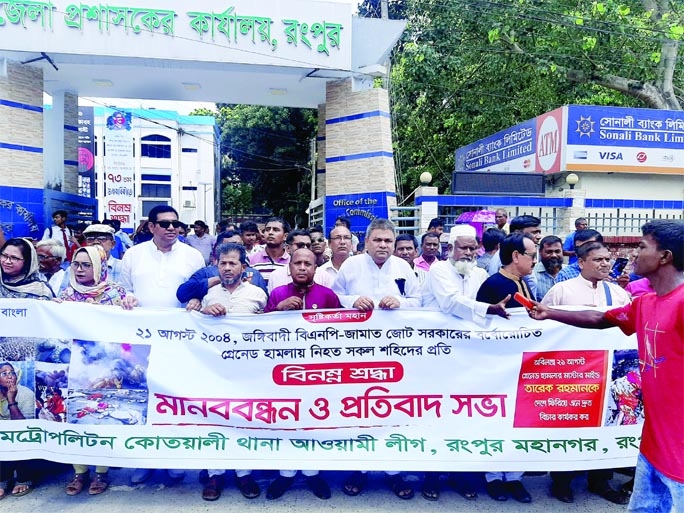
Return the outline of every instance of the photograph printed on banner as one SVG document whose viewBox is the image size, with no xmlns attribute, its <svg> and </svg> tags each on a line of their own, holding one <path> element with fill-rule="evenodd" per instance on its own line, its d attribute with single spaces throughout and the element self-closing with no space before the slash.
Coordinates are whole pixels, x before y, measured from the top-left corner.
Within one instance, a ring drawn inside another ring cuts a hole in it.
<svg viewBox="0 0 684 513">
<path fill-rule="evenodd" d="M 73 340 L 72 357 L 69 372 L 69 388 L 67 402 L 67 421 L 74 424 L 145 425 L 148 399 L 147 376 L 150 350 L 150 346 L 77 340 Z"/>
<path fill-rule="evenodd" d="M 60 364 L 48 363 L 37 361 L 35 365 L 36 397 L 36 418 L 54 422 L 66 422 L 66 401 L 68 382 L 68 365 Z"/>
<path fill-rule="evenodd" d="M 615 350 L 613 356 L 613 364 L 611 382 L 609 387 L 605 425 L 608 426 L 643 424 L 644 420 L 644 412 L 638 352 L 635 348 L 631 350 Z"/>
<path fill-rule="evenodd" d="M 17 390 L 15 401 L 25 419 L 31 419 L 35 418 L 35 404 L 34 361 L 10 361 L 3 359 L 0 362 L 0 420 L 10 420 L 11 416 L 6 398 L 9 389 L 16 386 Z"/>
<path fill-rule="evenodd" d="M 0 337 L 0 361 L 7 361 L 14 362 L 30 360 L 34 360 L 36 356 L 36 346 L 40 339 L 25 337 Z"/>
</svg>

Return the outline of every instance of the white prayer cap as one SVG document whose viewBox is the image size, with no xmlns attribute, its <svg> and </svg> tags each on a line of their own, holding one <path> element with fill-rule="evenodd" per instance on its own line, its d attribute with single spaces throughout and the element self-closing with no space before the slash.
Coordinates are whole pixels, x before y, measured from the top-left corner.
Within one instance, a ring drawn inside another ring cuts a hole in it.
<svg viewBox="0 0 684 513">
<path fill-rule="evenodd" d="M 92 224 L 84 229 L 83 234 L 85 235 L 94 233 L 114 235 L 115 231 L 113 227 L 108 225 L 100 224 Z"/>
<path fill-rule="evenodd" d="M 453 245 L 457 237 L 471 237 L 475 238 L 477 234 L 475 228 L 468 224 L 458 224 L 451 228 L 449 236 L 449 244 Z"/>
</svg>

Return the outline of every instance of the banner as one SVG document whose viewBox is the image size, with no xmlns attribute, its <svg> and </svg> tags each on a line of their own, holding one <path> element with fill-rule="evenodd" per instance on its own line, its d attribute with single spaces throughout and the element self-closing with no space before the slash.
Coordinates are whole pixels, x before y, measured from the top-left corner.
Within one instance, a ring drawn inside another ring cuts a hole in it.
<svg viewBox="0 0 684 513">
<path fill-rule="evenodd" d="M 15 371 L 20 382 L 17 400 L 26 420 L 0 420 L 0 460 L 43 458 L 69 463 L 103 464 L 126 467 L 195 468 L 426 470 L 467 471 L 564 470 L 634 466 L 644 417 L 635 340 L 616 329 L 597 331 L 576 329 L 550 321 L 536 322 L 519 310 L 509 320 L 491 317 L 483 327 L 439 312 L 415 310 L 359 312 L 355 310 L 290 312 L 217 318 L 177 309 L 134 309 L 29 300 L 0 300 L 0 363 L 0 390 Z M 0 415 L 8 419 L 4 393 L 0 402 Z"/>
<path fill-rule="evenodd" d="M 92 106 L 79 106 L 78 133 L 78 187 L 79 195 L 93 199 L 96 195 L 95 186 L 95 162 L 96 144 L 94 130 L 94 110 Z"/>
<path fill-rule="evenodd" d="M 130 112 L 119 110 L 114 110 L 107 116 L 104 134 L 104 143 L 105 153 L 103 157 L 103 167 L 104 195 L 101 207 L 102 218 L 106 218 L 119 220 L 123 229 L 133 230 L 135 226 L 133 215 L 135 210 L 134 171 L 135 171 L 134 140 L 132 132 L 132 117 Z"/>
</svg>

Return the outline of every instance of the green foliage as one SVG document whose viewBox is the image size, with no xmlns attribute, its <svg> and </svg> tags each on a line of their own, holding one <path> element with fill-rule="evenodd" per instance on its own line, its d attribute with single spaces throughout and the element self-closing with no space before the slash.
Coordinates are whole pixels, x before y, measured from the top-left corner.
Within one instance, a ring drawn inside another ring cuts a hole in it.
<svg viewBox="0 0 684 513">
<path fill-rule="evenodd" d="M 315 136 L 317 123 L 315 110 L 259 106 L 218 104 L 217 121 L 221 131 L 221 145 L 222 211 L 231 216 L 247 213 L 271 214 L 285 217 L 292 225 L 305 223 L 304 211 L 308 207 L 310 186 L 310 142 Z"/>
<path fill-rule="evenodd" d="M 647 107 L 647 100 L 613 86 L 610 82 L 614 77 L 626 77 L 633 84 L 657 84 L 664 75 L 663 64 L 673 50 L 664 46 L 684 37 L 683 15 L 672 8 L 667 12 L 647 11 L 639 0 L 545 0 L 511 0 L 452 2 L 441 0 L 406 0 L 405 16 L 409 23 L 398 52 L 393 57 L 390 93 L 394 118 L 394 149 L 400 163 L 401 196 L 407 196 L 419 183 L 418 177 L 424 170 L 433 174 L 433 183 L 442 191 L 448 190 L 453 169 L 455 149 L 568 103 Z M 681 66 L 674 69 L 674 82 L 681 90 L 684 77 Z"/>
<path fill-rule="evenodd" d="M 362 0 L 358 6 L 358 14 L 360 17 L 379 18 L 381 17 L 381 0 Z M 406 11 L 406 0 L 388 0 L 388 15 L 389 19 L 404 19 Z"/>
</svg>

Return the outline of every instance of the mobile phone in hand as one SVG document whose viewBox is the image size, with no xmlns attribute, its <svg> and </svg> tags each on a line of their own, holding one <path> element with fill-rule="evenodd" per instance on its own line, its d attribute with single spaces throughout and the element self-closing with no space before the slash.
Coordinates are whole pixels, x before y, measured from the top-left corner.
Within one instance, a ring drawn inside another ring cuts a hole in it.
<svg viewBox="0 0 684 513">
<path fill-rule="evenodd" d="M 625 269 L 627 265 L 629 260 L 623 257 L 617 257 L 610 272 L 610 277 L 613 279 L 617 279 L 617 277 L 621 275 Z"/>
</svg>

